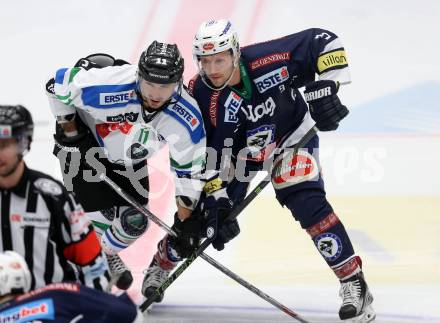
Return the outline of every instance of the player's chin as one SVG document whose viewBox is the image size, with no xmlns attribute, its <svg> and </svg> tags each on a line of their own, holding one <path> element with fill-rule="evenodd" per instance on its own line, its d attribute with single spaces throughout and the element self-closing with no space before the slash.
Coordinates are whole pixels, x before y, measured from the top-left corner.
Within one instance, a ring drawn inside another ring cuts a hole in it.
<svg viewBox="0 0 440 323">
<path fill-rule="evenodd" d="M 224 78 L 209 78 L 211 82 L 215 87 L 219 87 L 223 86 L 225 82 Z"/>
<path fill-rule="evenodd" d="M 149 107 L 153 109 L 161 107 L 164 103 L 164 101 L 154 100 L 148 100 L 147 102 Z"/>
<path fill-rule="evenodd" d="M 6 176 L 6 175 L 10 173 L 11 167 L 7 167 L 6 165 L 4 166 L 0 166 L 0 177 Z"/>
</svg>

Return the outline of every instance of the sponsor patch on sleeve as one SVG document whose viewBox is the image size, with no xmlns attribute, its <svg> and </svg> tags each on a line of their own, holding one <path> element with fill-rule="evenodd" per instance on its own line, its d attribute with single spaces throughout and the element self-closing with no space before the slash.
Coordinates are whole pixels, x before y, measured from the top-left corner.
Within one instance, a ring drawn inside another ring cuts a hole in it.
<svg viewBox="0 0 440 323">
<path fill-rule="evenodd" d="M 205 135 L 202 119 L 200 112 L 190 103 L 181 96 L 177 103 L 169 105 L 163 112 L 172 116 L 181 124 L 187 129 L 193 143 L 198 143 Z"/>
<path fill-rule="evenodd" d="M 340 49 L 325 53 L 318 57 L 317 66 L 319 75 L 329 70 L 343 68 L 347 66 L 348 66 L 348 64 L 345 51 L 343 49 Z"/>
</svg>

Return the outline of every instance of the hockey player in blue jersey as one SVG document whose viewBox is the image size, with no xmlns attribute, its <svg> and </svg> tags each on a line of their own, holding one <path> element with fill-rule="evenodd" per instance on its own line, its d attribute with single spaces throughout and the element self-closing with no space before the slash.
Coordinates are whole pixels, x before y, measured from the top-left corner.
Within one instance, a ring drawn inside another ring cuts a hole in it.
<svg viewBox="0 0 440 323">
<path fill-rule="evenodd" d="M 60 323 L 81 322 L 99 323 L 103 322 L 114 323 L 143 323 L 143 317 L 135 305 L 125 293 L 118 297 L 74 283 L 55 283 L 30 291 L 31 281 L 31 274 L 25 261 L 18 253 L 11 251 L 0 253 L 0 322 L 12 322 L 16 323 L 33 322 L 56 322 Z"/>
<path fill-rule="evenodd" d="M 206 130 L 208 151 L 213 149 L 218 155 L 214 159 L 208 156 L 206 170 L 208 180 L 205 187 L 206 197 L 203 203 L 203 212 L 206 218 L 206 228 L 215 228 L 213 246 L 219 250 L 240 232 L 237 221 L 221 223 L 221 219 L 231 211 L 231 205 L 239 203 L 245 196 L 253 171 L 264 169 L 272 172 L 272 182 L 278 202 L 290 210 L 294 217 L 311 237 L 319 252 L 340 281 L 342 302 L 339 313 L 340 319 L 352 322 L 371 322 L 376 317 L 371 305 L 373 298 L 365 281 L 360 257 L 356 255 L 343 224 L 327 200 L 318 157 L 319 140 L 317 134 L 294 156 L 292 147 L 315 125 L 320 131 L 332 131 L 337 129 L 340 121 L 348 115 L 348 110 L 340 101 L 337 94 L 340 85 L 350 83 L 350 77 L 345 51 L 338 37 L 332 32 L 318 28 L 310 29 L 281 38 L 243 48 L 239 47 L 238 36 L 228 20 L 203 22 L 195 36 L 193 44 L 193 55 L 200 72 L 189 82 L 189 89 L 201 108 Z M 298 89 L 305 86 L 304 98 Z M 231 181 L 230 172 L 235 173 Z"/>
</svg>

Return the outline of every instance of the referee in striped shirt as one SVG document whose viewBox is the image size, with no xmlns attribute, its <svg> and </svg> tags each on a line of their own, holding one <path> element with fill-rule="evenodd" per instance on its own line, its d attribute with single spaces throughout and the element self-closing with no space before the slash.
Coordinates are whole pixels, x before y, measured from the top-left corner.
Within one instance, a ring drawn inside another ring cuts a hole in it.
<svg viewBox="0 0 440 323">
<path fill-rule="evenodd" d="M 32 289 L 41 287 L 54 282 L 71 281 L 79 281 L 90 287 L 102 290 L 106 289 L 110 278 L 106 259 L 102 252 L 100 244 L 92 225 L 85 215 L 82 208 L 60 183 L 47 175 L 28 168 L 23 160 L 23 156 L 30 148 L 33 132 L 33 122 L 29 111 L 21 105 L 15 106 L 0 106 L 0 206 L 1 210 L 0 223 L 1 232 L 0 241 L 0 251 L 13 250 L 24 257 L 30 269 L 32 276 Z"/>
</svg>

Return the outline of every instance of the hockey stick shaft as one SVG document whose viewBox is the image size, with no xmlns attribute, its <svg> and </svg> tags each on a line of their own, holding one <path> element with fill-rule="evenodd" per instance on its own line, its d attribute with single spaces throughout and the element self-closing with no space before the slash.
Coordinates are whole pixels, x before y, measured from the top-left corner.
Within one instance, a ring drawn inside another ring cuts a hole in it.
<svg viewBox="0 0 440 323">
<path fill-rule="evenodd" d="M 149 298 L 141 304 L 140 309 L 144 311 L 155 301 L 156 297 L 159 297 L 192 263 L 198 256 L 202 255 L 204 250 L 212 243 L 211 239 L 205 239 L 201 244 L 198 249 L 191 254 L 167 279 L 163 284 L 156 289 L 155 296 Z M 262 191 L 268 184 L 271 180 L 271 174 L 269 173 L 246 197 L 239 205 L 237 205 L 228 217 L 227 220 L 231 220 L 237 217 Z M 295 155 L 299 149 L 309 142 L 312 137 L 318 132 L 318 130 L 315 125 L 307 132 L 295 146 L 293 155 Z M 295 313 L 284 306 L 278 303 L 277 305 L 271 302 L 269 295 L 266 299 L 262 292 L 256 294 L 275 306 L 279 308 L 290 316 L 289 312 Z M 297 317 L 296 313 L 292 317 Z"/>
<path fill-rule="evenodd" d="M 219 263 L 209 256 L 203 253 L 200 253 L 201 258 L 209 263 L 235 281 L 249 290 L 283 311 L 287 314 L 297 319 L 301 322 L 308 322 L 302 318 L 296 313 L 280 303 L 251 284 Z M 140 212 L 146 216 L 170 234 L 176 236 L 176 233 L 161 220 L 155 216 L 152 212 L 140 204 L 130 196 L 123 191 L 120 187 L 104 174 L 100 174 L 100 178 L 119 194 L 123 198 L 132 205 Z M 143 311 L 154 301 L 155 297 L 151 297 L 151 303 L 147 303 L 148 300 L 139 307 Z M 161 295 L 156 292 L 156 295 Z M 168 284 L 164 289 L 169 286 Z M 173 279 L 170 284 L 174 281 Z"/>
<path fill-rule="evenodd" d="M 228 218 L 229 219 L 233 219 L 236 217 L 256 198 L 271 181 L 272 174 L 269 172 L 265 177 L 246 197 L 241 203 L 235 207 Z M 294 148 L 293 157 L 297 152 L 297 151 L 310 141 L 310 140 L 318 131 L 315 125 L 305 134 L 295 146 Z"/>
</svg>

